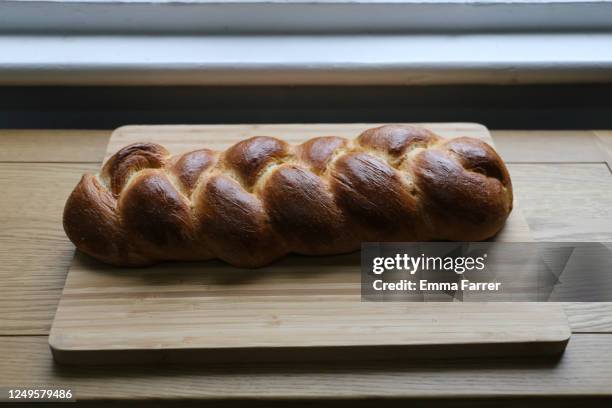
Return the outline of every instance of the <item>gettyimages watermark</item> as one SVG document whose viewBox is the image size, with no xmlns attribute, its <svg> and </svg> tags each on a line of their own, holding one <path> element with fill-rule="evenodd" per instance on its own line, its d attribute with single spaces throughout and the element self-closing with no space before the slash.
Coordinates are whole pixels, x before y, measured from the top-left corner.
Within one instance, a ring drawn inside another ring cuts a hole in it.
<svg viewBox="0 0 612 408">
<path fill-rule="evenodd" d="M 612 243 L 590 242 L 531 242 L 527 243 L 507 242 L 428 242 L 424 243 L 363 243 L 361 254 L 361 280 L 362 301 L 447 301 L 510 302 L 514 301 L 537 302 L 612 302 Z"/>
</svg>

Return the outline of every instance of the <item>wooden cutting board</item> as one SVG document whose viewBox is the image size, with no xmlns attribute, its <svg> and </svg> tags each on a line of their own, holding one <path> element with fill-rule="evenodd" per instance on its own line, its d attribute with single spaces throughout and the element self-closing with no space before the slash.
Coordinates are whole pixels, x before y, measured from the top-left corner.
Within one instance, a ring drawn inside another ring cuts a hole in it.
<svg viewBox="0 0 612 408">
<path fill-rule="evenodd" d="M 346 360 L 427 357 L 462 357 L 490 355 L 560 354 L 571 336 L 567 321 L 560 305 L 541 303 L 386 303 L 360 302 L 360 254 L 324 257 L 289 256 L 267 267 L 255 270 L 233 268 L 218 261 L 195 263 L 170 263 L 139 269 L 109 267 L 77 252 L 69 271 L 49 339 L 53 355 L 58 362 L 72 364 L 115 364 L 141 362 L 227 362 L 331 359 Z M 244 138 L 255 135 L 279 136 L 290 142 L 299 142 L 314 136 L 331 135 L 354 137 L 375 124 L 126 126 L 115 130 L 109 142 L 107 157 L 130 142 L 151 141 L 163 144 L 174 154 L 203 147 L 222 149 Z M 487 129 L 477 123 L 423 124 L 444 137 L 466 135 L 492 142 Z M 530 242 L 529 228 L 516 206 L 498 240 Z"/>
</svg>

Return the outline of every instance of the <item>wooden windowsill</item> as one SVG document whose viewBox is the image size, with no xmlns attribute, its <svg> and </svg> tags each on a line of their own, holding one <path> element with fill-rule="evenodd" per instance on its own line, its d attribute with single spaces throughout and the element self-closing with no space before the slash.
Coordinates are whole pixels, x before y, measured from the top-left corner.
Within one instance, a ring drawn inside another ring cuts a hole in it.
<svg viewBox="0 0 612 408">
<path fill-rule="evenodd" d="M 577 398 L 612 397 L 612 303 L 567 304 L 565 308 L 574 334 L 562 359 L 554 362 L 529 359 L 500 359 L 413 361 L 388 366 L 376 363 L 355 363 L 346 367 L 334 365 L 231 367 L 87 367 L 73 368 L 57 366 L 53 361 L 47 343 L 47 336 L 74 248 L 65 236 L 61 226 L 61 213 L 65 199 L 83 172 L 95 171 L 99 167 L 110 131 L 0 131 L 0 183 L 4 196 L 0 203 L 0 223 L 3 227 L 0 243 L 0 281 L 0 383 L 9 386 L 48 385 L 74 387 L 80 400 L 122 400 L 126 403 L 156 398 L 161 401 L 238 399 L 268 401 L 282 399 L 332 400 L 354 399 L 359 397 L 429 399 L 445 404 L 446 398 L 474 398 L 500 401 L 500 397 L 513 398 L 504 406 L 524 406 L 526 399 L 573 397 Z M 518 197 L 536 240 L 612 240 L 612 174 L 608 166 L 612 145 L 612 131 L 493 131 L 498 149 L 509 165 Z"/>
</svg>

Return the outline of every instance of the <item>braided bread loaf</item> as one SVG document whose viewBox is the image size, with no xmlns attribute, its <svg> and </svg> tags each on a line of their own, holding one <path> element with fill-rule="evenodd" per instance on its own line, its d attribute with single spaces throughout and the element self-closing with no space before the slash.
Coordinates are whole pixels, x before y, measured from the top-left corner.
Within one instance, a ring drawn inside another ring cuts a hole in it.
<svg viewBox="0 0 612 408">
<path fill-rule="evenodd" d="M 338 137 L 318 137 L 295 147 L 273 137 L 255 137 L 239 142 L 224 152 L 202 149 L 172 157 L 163 146 L 151 143 L 132 144 L 120 150 L 107 161 L 99 175 L 84 175 L 66 202 L 63 221 L 66 233 L 78 249 L 104 262 L 119 265 L 146 265 L 165 260 L 201 260 L 219 258 L 235 266 L 248 267 L 262 266 L 290 252 L 311 255 L 337 254 L 357 250 L 362 241 L 420 241 L 439 240 L 476 241 L 490 238 L 501 229 L 512 208 L 512 187 L 508 172 L 502 160 L 488 144 L 473 138 L 444 139 L 421 127 L 388 125 L 366 131 L 353 141 Z"/>
</svg>

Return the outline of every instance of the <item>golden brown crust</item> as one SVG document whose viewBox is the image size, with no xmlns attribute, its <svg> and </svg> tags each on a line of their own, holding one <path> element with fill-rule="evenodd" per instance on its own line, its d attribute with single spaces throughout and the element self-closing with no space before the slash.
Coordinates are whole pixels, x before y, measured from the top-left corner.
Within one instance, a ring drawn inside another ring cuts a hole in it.
<svg viewBox="0 0 612 408">
<path fill-rule="evenodd" d="M 400 174 L 386 162 L 375 156 L 362 152 L 345 154 L 337 160 L 333 173 L 332 191 L 340 208 L 357 224 L 367 233 L 365 241 L 377 241 L 393 239 L 402 235 L 406 240 L 415 240 L 417 230 L 416 217 L 416 200 L 402 182 Z"/>
<path fill-rule="evenodd" d="M 245 267 L 262 266 L 290 252 L 311 255 L 335 254 L 356 250 L 362 241 L 416 241 L 439 240 L 477 241 L 491 238 L 501 229 L 512 208 L 512 187 L 510 177 L 502 160 L 490 146 L 480 140 L 469 138 L 444 139 L 425 129 L 413 126 L 388 125 L 365 131 L 354 141 L 332 136 L 312 139 L 296 147 L 271 137 L 254 137 L 238 143 L 222 153 L 203 149 L 171 157 L 164 147 L 150 143 L 138 143 L 123 148 L 106 162 L 99 176 L 85 175 L 68 199 L 64 212 L 64 227 L 68 236 L 80 250 L 102 261 L 118 265 L 144 265 L 166 260 L 201 260 L 219 258 L 233 265 Z"/>
<path fill-rule="evenodd" d="M 214 151 L 207 149 L 202 149 L 200 150 L 192 151 L 177 157 L 172 166 L 171 169 L 172 174 L 181 182 L 184 190 L 187 194 L 191 194 L 197 183 L 200 175 L 209 168 L 215 164 L 216 160 L 216 155 Z"/>
<path fill-rule="evenodd" d="M 340 148 L 344 147 L 348 144 L 348 140 L 343 138 L 331 136 L 319 137 L 310 139 L 297 147 L 298 152 L 297 154 L 298 158 L 311 166 L 312 170 L 319 174 L 326 170 L 329 162 L 333 157 L 335 152 Z"/>
<path fill-rule="evenodd" d="M 160 168 L 164 166 L 168 151 L 162 146 L 150 143 L 136 143 L 125 147 L 112 156 L 105 164 L 101 174 L 110 187 L 110 189 L 114 195 L 118 195 L 121 191 L 132 175 L 140 170 L 150 168 Z"/>
<path fill-rule="evenodd" d="M 227 150 L 224 157 L 227 167 L 235 171 L 248 187 L 252 187 L 258 178 L 259 174 L 265 167 L 273 162 L 282 158 L 287 154 L 287 143 L 271 137 L 257 136 L 242 141 L 234 145 Z"/>
<path fill-rule="evenodd" d="M 334 197 L 321 178 L 303 167 L 292 165 L 285 165 L 273 173 L 267 180 L 262 196 L 266 211 L 272 223 L 293 251 L 305 254 L 314 254 L 323 253 L 330 248 L 337 248 L 346 228 L 343 212 L 339 209 L 334 201 Z"/>
<path fill-rule="evenodd" d="M 382 151 L 393 157 L 398 157 L 417 147 L 424 147 L 439 140 L 439 137 L 427 129 L 420 127 L 407 125 L 401 126 L 393 126 L 387 125 L 364 131 L 358 138 L 358 142 L 363 146 Z"/>
</svg>

